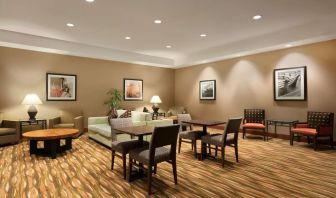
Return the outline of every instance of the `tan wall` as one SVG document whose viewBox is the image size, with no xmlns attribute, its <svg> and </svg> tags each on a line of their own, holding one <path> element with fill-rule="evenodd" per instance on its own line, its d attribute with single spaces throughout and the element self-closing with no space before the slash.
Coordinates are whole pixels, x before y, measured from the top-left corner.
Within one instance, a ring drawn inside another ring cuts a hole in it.
<svg viewBox="0 0 336 198">
<path fill-rule="evenodd" d="M 175 105 L 179 105 L 186 106 L 189 112 L 196 118 L 226 120 L 230 117 L 239 116 L 243 116 L 243 108 L 265 108 L 267 118 L 288 119 L 298 119 L 302 121 L 306 120 L 306 110 L 325 111 L 336 112 L 336 104 L 335 100 L 336 96 L 336 40 L 332 41 L 298 47 L 228 60 L 175 70 Z M 273 100 L 273 69 L 277 68 L 296 67 L 299 66 L 307 66 L 308 88 L 308 101 L 283 101 L 277 102 Z M 215 101 L 203 102 L 199 100 L 199 80 L 208 80 L 215 79 L 217 84 L 217 98 Z M 282 133 L 288 134 L 288 129 L 283 128 Z"/>
<path fill-rule="evenodd" d="M 3 117 L 7 119 L 22 119 L 27 118 L 26 107 L 20 104 L 27 93 L 38 93 L 44 105 L 38 105 L 39 112 L 37 117 L 50 118 L 59 114 L 61 109 L 82 109 L 86 118 L 89 116 L 102 116 L 106 114 L 108 108 L 103 104 L 106 97 L 106 93 L 109 89 L 114 88 L 123 89 L 123 78 L 135 78 L 144 80 L 144 101 L 121 102 L 121 106 L 125 108 L 141 108 L 146 105 L 152 106 L 149 101 L 154 94 L 159 94 L 163 103 L 159 106 L 163 109 L 167 109 L 174 104 L 174 71 L 170 69 L 144 66 L 132 64 L 117 62 L 53 54 L 37 52 L 8 48 L 0 47 L 0 112 L 3 112 Z M 65 101 L 46 101 L 46 72 L 73 74 L 77 74 L 77 101 L 73 102 Z"/>
</svg>

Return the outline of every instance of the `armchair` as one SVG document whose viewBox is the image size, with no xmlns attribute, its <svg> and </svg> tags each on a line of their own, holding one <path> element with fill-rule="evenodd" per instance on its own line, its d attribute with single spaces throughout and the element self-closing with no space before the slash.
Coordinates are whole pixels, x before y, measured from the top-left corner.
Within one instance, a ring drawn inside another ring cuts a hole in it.
<svg viewBox="0 0 336 198">
<path fill-rule="evenodd" d="M 334 117 L 334 113 L 328 112 L 315 112 L 309 111 L 307 114 L 307 122 L 301 123 L 296 123 L 295 122 L 294 127 L 291 131 L 290 136 L 290 145 L 293 145 L 294 134 L 298 134 L 302 136 L 307 136 L 308 143 L 310 144 L 310 137 L 313 137 L 314 149 L 315 151 L 317 147 L 317 139 L 320 137 L 329 137 L 330 139 L 330 145 L 332 149 L 333 147 L 333 135 Z"/>
<path fill-rule="evenodd" d="M 265 135 L 266 137 L 265 124 L 265 110 L 263 109 L 245 109 L 244 112 L 243 131 L 243 140 L 245 137 L 246 130 L 258 130 L 262 131 L 264 141 L 266 140 Z M 267 138 L 268 140 L 268 135 Z"/>
<path fill-rule="evenodd" d="M 76 114 L 69 112 L 71 111 L 65 111 L 67 112 L 62 112 L 60 116 L 53 118 L 49 120 L 49 127 L 50 129 L 55 128 L 75 128 L 79 130 L 79 135 L 81 135 L 83 133 L 84 129 L 84 117 L 80 115 L 82 114 L 81 112 L 77 112 Z"/>
<path fill-rule="evenodd" d="M 13 143 L 18 143 L 20 139 L 20 125 L 18 121 L 14 121 L 4 120 L 0 123 L 0 145 L 5 144 Z"/>
</svg>

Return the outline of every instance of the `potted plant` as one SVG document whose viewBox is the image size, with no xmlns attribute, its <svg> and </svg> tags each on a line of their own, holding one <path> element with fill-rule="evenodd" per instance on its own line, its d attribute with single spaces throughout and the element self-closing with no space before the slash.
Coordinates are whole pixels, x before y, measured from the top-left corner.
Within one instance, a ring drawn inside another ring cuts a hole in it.
<svg viewBox="0 0 336 198">
<path fill-rule="evenodd" d="M 106 104 L 109 108 L 108 116 L 115 117 L 117 117 L 117 113 L 116 110 L 117 110 L 119 106 L 119 102 L 122 101 L 122 92 L 120 90 L 116 89 L 112 89 L 108 91 L 107 94 L 109 98 L 106 100 L 104 104 Z"/>
</svg>

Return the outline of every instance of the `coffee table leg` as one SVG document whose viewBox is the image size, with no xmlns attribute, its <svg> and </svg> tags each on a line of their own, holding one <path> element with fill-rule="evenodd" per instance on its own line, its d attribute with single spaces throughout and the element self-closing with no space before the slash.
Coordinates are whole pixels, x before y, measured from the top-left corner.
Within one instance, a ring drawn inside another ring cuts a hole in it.
<svg viewBox="0 0 336 198">
<path fill-rule="evenodd" d="M 65 142 L 66 140 L 65 149 L 68 150 L 72 149 L 72 138 L 66 138 Z"/>
<path fill-rule="evenodd" d="M 37 150 L 37 141 L 35 140 L 30 140 L 30 154 L 36 154 Z"/>
</svg>

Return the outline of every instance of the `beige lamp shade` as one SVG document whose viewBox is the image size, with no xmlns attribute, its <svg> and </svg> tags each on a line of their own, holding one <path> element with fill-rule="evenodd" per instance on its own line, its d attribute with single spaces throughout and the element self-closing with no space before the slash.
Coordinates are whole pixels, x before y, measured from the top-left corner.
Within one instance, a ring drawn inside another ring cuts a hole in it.
<svg viewBox="0 0 336 198">
<path fill-rule="evenodd" d="M 24 105 L 37 105 L 42 104 L 42 102 L 38 96 L 37 94 L 27 94 L 23 100 L 22 103 Z"/>
<path fill-rule="evenodd" d="M 157 95 L 155 95 L 151 98 L 150 103 L 152 103 L 157 104 L 162 103 L 162 102 L 159 96 Z"/>
</svg>

